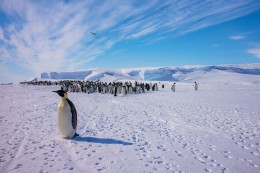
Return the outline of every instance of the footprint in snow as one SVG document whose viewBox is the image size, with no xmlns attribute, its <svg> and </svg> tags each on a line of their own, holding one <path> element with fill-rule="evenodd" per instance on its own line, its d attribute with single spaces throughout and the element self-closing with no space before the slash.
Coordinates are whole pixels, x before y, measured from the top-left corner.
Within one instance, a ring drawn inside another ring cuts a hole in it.
<svg viewBox="0 0 260 173">
<path fill-rule="evenodd" d="M 225 154 L 230 154 L 232 152 L 225 150 L 227 151 L 224 151 Z"/>
<path fill-rule="evenodd" d="M 14 169 L 17 169 L 21 168 L 23 164 L 17 164 Z"/>
<path fill-rule="evenodd" d="M 209 156 L 205 154 L 200 154 L 202 155 L 204 159 L 210 159 L 210 156 Z"/>
<path fill-rule="evenodd" d="M 189 146 L 187 143 L 184 143 L 183 146 L 184 150 L 185 149 Z"/>
<path fill-rule="evenodd" d="M 260 167 L 258 165 L 251 163 L 249 163 L 249 165 L 254 167 L 256 168 Z"/>
<path fill-rule="evenodd" d="M 206 163 L 206 162 L 203 158 L 197 157 L 193 157 L 198 160 L 202 163 Z"/>
<path fill-rule="evenodd" d="M 184 156 L 180 153 L 182 152 L 176 151 L 175 152 L 176 154 L 181 157 L 182 156 Z"/>
<path fill-rule="evenodd" d="M 40 170 L 39 173 L 49 173 L 45 170 Z"/>
<path fill-rule="evenodd" d="M 252 162 L 252 160 L 250 159 L 243 159 L 245 160 L 243 161 Z"/>
<path fill-rule="evenodd" d="M 255 147 L 255 145 L 251 144 L 248 145 L 251 147 Z"/>
<path fill-rule="evenodd" d="M 207 168 L 205 168 L 205 171 L 208 172 L 212 172 L 212 170 Z"/>
<path fill-rule="evenodd" d="M 258 156 L 259 154 L 255 152 L 251 152 L 251 154 Z"/>
<path fill-rule="evenodd" d="M 242 146 L 243 149 L 249 150 L 250 149 L 246 146 Z"/>
<path fill-rule="evenodd" d="M 232 157 L 233 156 L 226 155 L 223 157 L 231 159 Z"/>
</svg>

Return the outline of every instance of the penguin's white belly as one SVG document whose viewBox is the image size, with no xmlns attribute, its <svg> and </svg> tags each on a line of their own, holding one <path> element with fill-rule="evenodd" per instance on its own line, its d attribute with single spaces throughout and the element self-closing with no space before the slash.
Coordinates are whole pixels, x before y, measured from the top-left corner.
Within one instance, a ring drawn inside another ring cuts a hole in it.
<svg viewBox="0 0 260 173">
<path fill-rule="evenodd" d="M 72 114 L 69 106 L 64 106 L 66 107 L 59 107 L 58 112 L 58 128 L 62 137 L 65 138 L 73 138 L 73 137 L 75 133 L 75 131 L 72 126 Z"/>
<path fill-rule="evenodd" d="M 126 96 L 126 91 L 123 87 L 122 91 L 122 95 L 125 96 Z"/>
</svg>

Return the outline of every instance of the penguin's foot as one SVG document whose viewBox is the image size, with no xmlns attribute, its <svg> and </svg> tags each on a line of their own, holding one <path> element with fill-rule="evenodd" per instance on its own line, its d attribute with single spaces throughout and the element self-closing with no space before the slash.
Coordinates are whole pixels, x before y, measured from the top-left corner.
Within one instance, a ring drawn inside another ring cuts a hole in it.
<svg viewBox="0 0 260 173">
<path fill-rule="evenodd" d="M 76 132 L 73 137 L 73 138 L 79 136 L 78 132 L 77 134 Z"/>
</svg>

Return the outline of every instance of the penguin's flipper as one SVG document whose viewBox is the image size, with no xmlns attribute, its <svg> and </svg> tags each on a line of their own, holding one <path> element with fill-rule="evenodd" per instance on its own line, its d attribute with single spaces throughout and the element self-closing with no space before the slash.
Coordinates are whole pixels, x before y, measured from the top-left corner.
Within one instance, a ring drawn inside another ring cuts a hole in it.
<svg viewBox="0 0 260 173">
<path fill-rule="evenodd" d="M 70 106 L 72 115 L 72 125 L 73 129 L 75 129 L 76 131 L 77 123 L 77 112 L 75 107 L 73 103 L 67 98 L 66 99 L 67 101 Z"/>
</svg>

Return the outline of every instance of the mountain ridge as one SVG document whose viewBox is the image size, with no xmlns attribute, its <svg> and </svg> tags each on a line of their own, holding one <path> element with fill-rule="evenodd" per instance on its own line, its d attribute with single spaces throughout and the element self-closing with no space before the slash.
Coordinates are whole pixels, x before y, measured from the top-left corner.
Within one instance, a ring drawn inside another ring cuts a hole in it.
<svg viewBox="0 0 260 173">
<path fill-rule="evenodd" d="M 154 67 L 133 68 L 117 69 L 107 69 L 95 68 L 83 70 L 73 71 L 49 72 L 45 72 L 41 73 L 41 79 L 47 79 L 64 80 L 68 79 L 79 80 L 97 80 L 106 81 L 129 80 L 136 80 L 159 81 L 183 81 L 187 80 L 187 77 L 196 74 L 200 75 L 214 73 L 233 73 L 249 75 L 260 75 L 260 63 L 253 64 L 249 64 L 229 65 L 194 65 L 176 66 Z"/>
</svg>

